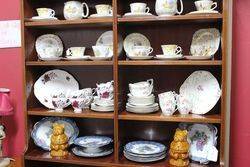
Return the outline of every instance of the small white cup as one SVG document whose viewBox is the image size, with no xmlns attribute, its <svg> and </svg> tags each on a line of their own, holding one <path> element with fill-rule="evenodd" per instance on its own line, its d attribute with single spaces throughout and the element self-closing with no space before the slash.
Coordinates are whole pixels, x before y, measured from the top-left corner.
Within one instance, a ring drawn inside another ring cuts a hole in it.
<svg viewBox="0 0 250 167">
<path fill-rule="evenodd" d="M 177 95 L 176 97 L 178 112 L 179 110 L 180 114 L 184 115 L 189 114 L 192 110 L 193 106 L 190 100 L 186 97 L 182 95 Z"/>
<path fill-rule="evenodd" d="M 149 6 L 148 8 L 146 3 L 131 3 L 130 5 L 131 13 L 136 13 L 134 14 L 139 13 L 149 13 L 150 9 Z"/>
<path fill-rule="evenodd" d="M 217 8 L 217 2 L 213 2 L 212 0 L 198 0 L 200 1 L 195 1 L 195 4 L 197 11 L 206 11 L 215 10 L 213 9 Z"/>
<path fill-rule="evenodd" d="M 39 17 L 48 18 L 54 17 L 55 15 L 55 11 L 53 9 L 47 8 L 37 8 L 36 10 L 38 14 Z"/>
<path fill-rule="evenodd" d="M 153 48 L 148 46 L 134 46 L 132 52 L 132 56 L 149 56 L 149 54 L 151 54 L 153 52 Z"/>
<path fill-rule="evenodd" d="M 112 6 L 107 4 L 98 4 L 100 5 L 96 5 L 95 7 L 98 15 L 104 15 L 104 16 L 108 15 L 112 15 L 113 11 L 112 13 Z"/>
<path fill-rule="evenodd" d="M 66 52 L 66 56 L 79 57 L 80 57 L 84 56 L 85 50 L 87 48 L 83 47 L 70 47 Z"/>
<path fill-rule="evenodd" d="M 167 56 L 174 56 L 172 57 L 180 55 L 182 52 L 182 48 L 180 46 L 173 44 L 169 44 L 171 45 L 161 45 L 163 52 L 164 55 Z"/>
<path fill-rule="evenodd" d="M 136 97 L 146 97 L 151 95 L 152 94 L 154 82 L 153 79 L 149 79 L 149 80 L 141 82 L 133 83 L 134 84 L 129 84 L 129 89 L 131 94 Z"/>
<path fill-rule="evenodd" d="M 176 105 L 176 93 L 171 91 L 163 93 L 162 93 L 158 95 L 159 99 L 159 102 L 163 115 L 168 116 L 173 115 L 176 110 L 177 110 Z"/>
<path fill-rule="evenodd" d="M 102 45 L 98 46 L 92 46 L 94 53 L 95 57 L 112 57 L 113 55 L 113 46 L 111 45 Z"/>
</svg>

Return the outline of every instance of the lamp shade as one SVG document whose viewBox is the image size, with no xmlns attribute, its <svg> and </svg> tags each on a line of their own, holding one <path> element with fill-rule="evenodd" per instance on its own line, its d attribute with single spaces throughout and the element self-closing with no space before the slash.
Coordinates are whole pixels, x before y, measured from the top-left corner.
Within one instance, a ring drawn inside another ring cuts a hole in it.
<svg viewBox="0 0 250 167">
<path fill-rule="evenodd" d="M 0 88 L 0 116 L 4 116 L 13 115 L 13 105 L 11 103 L 10 94 L 10 90 L 6 88 Z"/>
</svg>

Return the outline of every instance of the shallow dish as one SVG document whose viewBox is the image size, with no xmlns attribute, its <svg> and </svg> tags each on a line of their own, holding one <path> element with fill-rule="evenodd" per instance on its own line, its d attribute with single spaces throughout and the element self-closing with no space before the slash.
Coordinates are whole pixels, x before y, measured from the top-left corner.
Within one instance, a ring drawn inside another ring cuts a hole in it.
<svg viewBox="0 0 250 167">
<path fill-rule="evenodd" d="M 124 154 L 124 155 L 127 159 L 135 162 L 144 163 L 148 163 L 162 160 L 163 159 L 166 157 L 166 154 L 160 155 L 162 156 L 154 157 L 147 157 L 145 158 L 141 157 L 131 156 L 127 154 Z"/>
<path fill-rule="evenodd" d="M 99 106 L 94 103 L 92 103 L 91 106 L 91 110 L 99 112 L 113 112 L 114 110 L 114 106 L 107 106 L 109 107 L 105 106 Z"/>
<path fill-rule="evenodd" d="M 164 55 L 157 55 L 153 58 L 160 60 L 179 60 L 183 58 L 183 55 L 168 56 Z"/>
<path fill-rule="evenodd" d="M 209 60 L 213 58 L 213 56 L 185 56 L 183 57 L 189 60 Z"/>
<path fill-rule="evenodd" d="M 150 13 L 134 13 L 128 12 L 130 13 L 125 13 L 123 17 L 140 17 L 151 16 L 155 16 Z"/>
<path fill-rule="evenodd" d="M 129 56 L 127 55 L 128 58 L 132 60 L 149 60 L 153 58 L 153 56 Z"/>
<path fill-rule="evenodd" d="M 72 57 L 74 56 L 65 57 L 64 60 L 71 60 L 69 61 L 76 60 L 74 61 L 81 60 L 89 60 L 90 56 L 86 55 L 85 56 L 79 57 Z"/>
<path fill-rule="evenodd" d="M 83 151 L 85 150 L 80 147 L 74 147 L 72 150 L 73 154 L 74 154 L 81 157 L 86 157 L 90 158 L 101 157 L 109 155 L 113 153 L 113 149 L 105 150 L 101 152 L 95 153 L 90 153 Z"/>
<path fill-rule="evenodd" d="M 203 11 L 193 11 L 187 14 L 218 14 L 219 12 L 215 10 L 205 10 Z"/>
<path fill-rule="evenodd" d="M 91 18 L 111 18 L 114 16 L 111 14 L 107 15 L 93 14 L 92 14 L 88 17 Z"/>
<path fill-rule="evenodd" d="M 89 59 L 95 61 L 106 61 L 111 60 L 113 56 L 111 57 L 98 57 L 90 56 Z"/>
</svg>

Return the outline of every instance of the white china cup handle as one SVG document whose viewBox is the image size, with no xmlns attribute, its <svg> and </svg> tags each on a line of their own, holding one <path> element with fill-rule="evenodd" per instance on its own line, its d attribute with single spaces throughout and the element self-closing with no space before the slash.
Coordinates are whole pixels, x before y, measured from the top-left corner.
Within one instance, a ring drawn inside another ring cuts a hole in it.
<svg viewBox="0 0 250 167">
<path fill-rule="evenodd" d="M 179 55 L 182 51 L 182 49 L 179 45 L 176 49 L 175 53 L 177 54 L 175 55 Z"/>
<path fill-rule="evenodd" d="M 181 8 L 181 10 L 179 12 L 177 8 L 177 14 L 180 14 L 178 15 L 182 14 L 183 10 L 183 4 L 182 0 L 180 0 Z"/>
<path fill-rule="evenodd" d="M 153 86 L 154 80 L 153 79 L 150 79 L 146 81 L 151 85 L 149 86 L 153 88 Z"/>
<path fill-rule="evenodd" d="M 92 95 L 95 95 L 97 93 L 97 89 L 96 88 L 92 88 Z"/>
<path fill-rule="evenodd" d="M 66 56 L 72 56 L 71 48 L 70 50 L 69 48 L 66 52 Z"/>
<path fill-rule="evenodd" d="M 82 3 L 82 6 L 83 10 L 85 6 L 86 10 L 86 14 L 83 13 L 82 16 L 85 18 L 87 18 L 89 14 L 89 8 L 87 4 L 86 3 Z"/>
<path fill-rule="evenodd" d="M 55 16 L 55 10 L 51 10 L 51 12 L 50 16 L 53 17 Z"/>
<path fill-rule="evenodd" d="M 214 2 L 212 5 L 211 11 L 212 10 L 213 10 L 217 8 L 217 2 Z"/>
<path fill-rule="evenodd" d="M 112 7 L 110 7 L 109 12 L 110 15 L 114 14 L 113 13 Z"/>
<path fill-rule="evenodd" d="M 150 12 L 150 8 L 148 7 L 146 7 L 146 13 L 149 13 Z"/>
<path fill-rule="evenodd" d="M 151 54 L 153 52 L 153 48 L 151 46 L 148 54 Z"/>
</svg>

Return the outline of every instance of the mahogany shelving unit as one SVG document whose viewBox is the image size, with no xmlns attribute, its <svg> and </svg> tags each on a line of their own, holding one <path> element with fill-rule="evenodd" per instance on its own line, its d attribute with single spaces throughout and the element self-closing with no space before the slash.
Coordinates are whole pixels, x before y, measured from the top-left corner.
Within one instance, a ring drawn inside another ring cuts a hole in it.
<svg viewBox="0 0 250 167">
<path fill-rule="evenodd" d="M 127 142 L 138 139 L 145 140 L 153 140 L 161 142 L 169 146 L 170 141 L 172 140 L 173 134 L 179 123 L 183 122 L 190 123 L 211 123 L 218 127 L 219 131 L 218 145 L 219 153 L 219 160 L 215 163 L 210 163 L 206 166 L 224 166 L 225 160 L 224 152 L 225 134 L 226 102 L 226 73 L 227 75 L 226 63 L 228 55 L 227 50 L 228 43 L 227 38 L 228 4 L 228 0 L 215 0 L 218 4 L 218 9 L 221 14 L 187 15 L 185 14 L 195 10 L 194 1 L 188 0 L 184 2 L 184 10 L 183 14 L 179 16 L 163 17 L 151 16 L 153 17 L 142 17 L 124 18 L 120 16 L 129 11 L 129 4 L 136 1 L 132 0 L 86 0 L 85 2 L 89 5 L 91 14 L 95 13 L 94 6 L 97 4 L 112 4 L 113 8 L 113 18 L 86 19 L 69 21 L 63 19 L 63 11 L 64 1 L 58 0 L 48 1 L 50 0 L 22 0 L 21 8 L 22 10 L 22 49 L 25 79 L 24 80 L 24 91 L 27 87 L 31 88 L 31 92 L 25 92 L 24 103 L 26 126 L 26 151 L 24 155 L 24 165 L 28 167 L 45 166 L 45 167 L 54 166 L 76 167 L 81 166 L 99 166 L 108 167 L 112 166 L 123 167 L 169 167 L 168 159 L 159 162 L 143 164 L 129 161 L 122 154 L 123 147 Z M 173 90 L 177 91 L 183 82 L 190 74 L 197 70 L 209 70 L 218 80 L 222 89 L 222 96 L 220 100 L 208 115 L 192 115 L 182 116 L 177 113 L 172 116 L 163 116 L 160 111 L 153 114 L 143 115 L 138 115 L 126 112 L 125 105 L 127 99 L 128 87 L 129 83 L 140 81 L 153 78 L 155 82 L 155 95 L 166 91 Z M 114 80 L 115 92 L 115 111 L 112 113 L 100 113 L 89 110 L 84 111 L 81 115 L 73 113 L 73 109 L 69 107 L 62 113 L 54 113 L 43 107 L 35 97 L 33 93 L 32 84 L 45 72 L 52 69 L 60 69 L 65 70 L 72 74 L 78 81 L 81 87 L 95 87 L 95 83 Z M 67 117 L 73 119 L 77 124 L 80 130 L 80 135 L 107 135 L 113 137 L 114 141 L 114 153 L 109 156 L 95 159 L 78 157 L 71 154 L 67 157 L 58 159 L 50 157 L 49 153 L 42 150 L 36 146 L 30 137 L 30 133 L 33 125 L 44 117 L 52 117 L 50 116 Z M 148 37 L 154 50 L 153 55 L 161 53 L 161 44 L 174 43 L 180 45 L 183 49 L 185 55 L 189 54 L 189 50 L 194 32 L 202 28 L 216 28 L 220 30 L 222 37 L 221 45 L 213 60 L 205 61 L 191 61 L 187 60 L 173 61 L 160 61 L 156 60 L 138 61 L 127 61 L 124 50 L 121 55 L 118 55 L 118 34 L 122 35 L 123 39 L 129 34 L 135 32 L 141 33 Z M 109 30 L 113 30 L 114 39 L 114 57 L 112 61 L 38 61 L 34 45 L 37 37 L 43 34 L 52 33 L 58 35 L 63 41 L 65 51 L 68 47 L 75 46 L 83 46 L 87 47 L 86 53 L 93 56 L 93 53 L 90 48 L 102 33 Z M 48 7 L 54 9 L 59 20 L 49 21 L 32 22 L 28 19 L 37 14 L 35 9 L 39 7 Z M 154 15 L 154 8 L 155 0 L 141 0 L 147 3 Z M 121 107 L 118 106 L 118 102 L 121 102 Z"/>
</svg>

